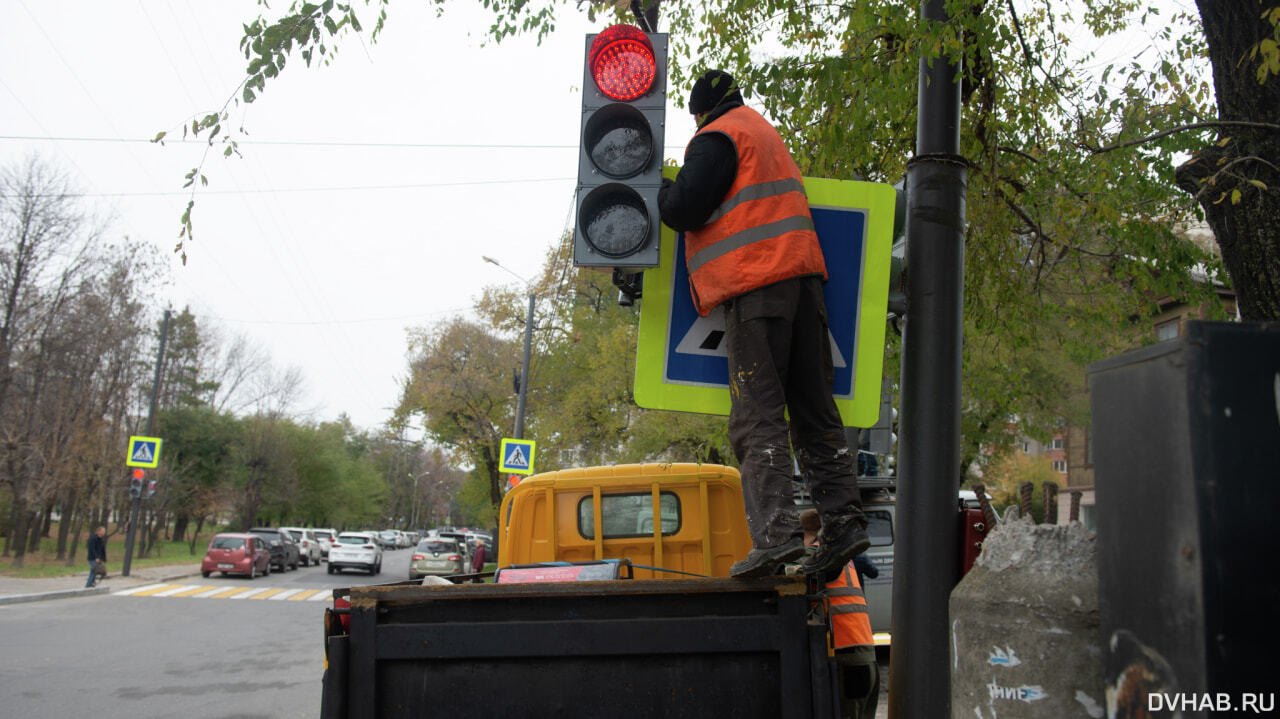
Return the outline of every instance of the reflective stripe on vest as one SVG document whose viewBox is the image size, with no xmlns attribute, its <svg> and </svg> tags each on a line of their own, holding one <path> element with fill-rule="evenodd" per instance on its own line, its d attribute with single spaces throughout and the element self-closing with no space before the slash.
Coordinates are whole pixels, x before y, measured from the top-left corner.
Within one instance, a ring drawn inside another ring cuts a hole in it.
<svg viewBox="0 0 1280 719">
<path fill-rule="evenodd" d="M 808 275 L 828 276 L 798 169 L 776 130 L 758 112 L 746 107 L 737 107 L 706 125 L 699 132 L 721 133 L 733 143 L 738 159 L 737 173 L 729 191 L 703 227 L 685 233 L 687 267 L 695 307 L 702 316 L 727 299 L 782 280 Z"/>
<path fill-rule="evenodd" d="M 844 568 L 841 575 L 827 585 L 828 604 L 833 634 L 833 644 L 836 649 L 862 645 L 873 645 L 874 642 L 864 593 L 858 581 L 856 571 L 850 561 Z"/>
</svg>

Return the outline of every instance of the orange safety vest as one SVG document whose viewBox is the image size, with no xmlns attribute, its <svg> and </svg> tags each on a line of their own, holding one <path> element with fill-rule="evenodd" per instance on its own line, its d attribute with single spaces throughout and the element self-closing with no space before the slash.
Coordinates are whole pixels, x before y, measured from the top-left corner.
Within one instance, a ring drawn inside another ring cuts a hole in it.
<svg viewBox="0 0 1280 719">
<path fill-rule="evenodd" d="M 862 645 L 873 645 L 874 641 L 865 596 L 852 562 L 846 564 L 841 575 L 826 585 L 830 616 L 832 627 L 834 648 L 839 649 Z"/>
<path fill-rule="evenodd" d="M 826 269 L 799 170 L 775 128 L 755 110 L 744 106 L 732 109 L 702 128 L 697 134 L 718 131 L 734 143 L 738 159 L 737 176 L 727 195 L 702 228 L 685 233 L 685 254 L 694 305 L 703 317 L 727 299 L 764 286 L 795 277 L 818 274 L 827 279 Z"/>
</svg>

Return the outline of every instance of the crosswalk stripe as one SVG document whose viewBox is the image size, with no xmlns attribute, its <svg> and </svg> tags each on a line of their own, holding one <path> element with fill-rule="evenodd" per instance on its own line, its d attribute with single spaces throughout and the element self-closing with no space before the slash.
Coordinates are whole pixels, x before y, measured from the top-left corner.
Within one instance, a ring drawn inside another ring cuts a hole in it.
<svg viewBox="0 0 1280 719">
<path fill-rule="evenodd" d="M 233 587 L 209 596 L 208 598 L 229 598 L 233 596 L 250 590 L 248 588 L 238 587 Z"/>
<path fill-rule="evenodd" d="M 112 596 L 134 596 L 141 592 L 153 589 L 156 589 L 168 586 L 164 584 L 151 584 L 149 585 L 144 585 L 127 589 L 112 593 Z"/>
<path fill-rule="evenodd" d="M 151 588 L 135 592 L 131 596 L 152 596 L 171 589 L 179 590 L 185 585 L 160 584 L 162 585 L 155 585 Z"/>
<path fill-rule="evenodd" d="M 329 601 L 332 596 L 332 590 L 274 587 L 233 587 L 168 583 L 157 583 L 127 588 L 111 594 L 114 596 L 216 599 L 248 599 L 282 601 Z"/>
<path fill-rule="evenodd" d="M 174 596 L 184 592 L 201 589 L 200 587 L 195 585 L 178 585 L 169 589 L 150 595 L 156 597 L 161 597 Z"/>
</svg>

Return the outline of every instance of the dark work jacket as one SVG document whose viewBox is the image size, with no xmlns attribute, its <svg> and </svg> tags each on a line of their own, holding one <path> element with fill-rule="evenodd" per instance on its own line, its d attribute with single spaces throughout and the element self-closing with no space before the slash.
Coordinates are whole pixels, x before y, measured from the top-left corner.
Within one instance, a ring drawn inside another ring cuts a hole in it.
<svg viewBox="0 0 1280 719">
<path fill-rule="evenodd" d="M 87 543 L 88 553 L 88 560 L 91 562 L 100 558 L 103 562 L 107 561 L 105 542 L 104 538 L 93 532 L 89 538 Z"/>
<path fill-rule="evenodd" d="M 736 178 L 738 165 L 737 153 L 732 141 L 722 133 L 707 133 L 693 137 L 686 149 L 683 165 L 675 181 L 664 179 L 658 195 L 659 212 L 662 222 L 678 232 L 695 230 L 705 225 L 714 210 L 721 204 Z M 742 106 L 742 102 L 733 99 L 722 103 L 712 110 L 704 120 L 704 126 L 732 109 Z"/>
</svg>

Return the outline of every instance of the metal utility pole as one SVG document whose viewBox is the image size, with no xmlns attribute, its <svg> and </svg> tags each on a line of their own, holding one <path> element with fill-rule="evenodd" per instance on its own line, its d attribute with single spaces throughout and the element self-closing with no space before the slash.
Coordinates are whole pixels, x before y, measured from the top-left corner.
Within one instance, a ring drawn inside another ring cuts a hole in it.
<svg viewBox="0 0 1280 719">
<path fill-rule="evenodd" d="M 163 318 L 157 359 L 153 379 L 153 384 L 145 433 L 148 437 L 152 435 L 156 408 L 162 372 L 163 362 L 171 311 L 166 308 Z M 129 523 L 126 538 L 125 554 L 121 572 L 122 576 L 129 576 L 140 509 L 141 493 L 132 498 Z"/>
<path fill-rule="evenodd" d="M 500 268 L 519 279 L 525 284 L 528 294 L 528 302 L 523 341 L 523 349 L 522 366 L 518 390 L 514 435 L 514 439 L 523 439 L 525 409 L 526 405 L 530 362 L 533 325 L 536 302 L 536 293 L 528 280 L 503 265 L 495 259 L 487 256 L 482 256 L 483 260 Z"/>
<path fill-rule="evenodd" d="M 895 718 L 950 717 L 949 594 L 960 577 L 957 556 L 960 422 L 966 163 L 959 153 L 961 109 L 958 65 L 938 58 L 931 63 L 923 58 L 919 66 L 916 156 L 908 164 L 906 242 L 906 318 L 903 338 L 896 546 L 895 550 L 889 716 Z M 922 0 L 921 23 L 946 23 L 947 19 L 944 0 Z"/>
<path fill-rule="evenodd" d="M 532 334 L 536 297 L 535 293 L 531 290 L 528 295 L 528 303 L 523 342 L 523 351 L 522 366 L 517 403 L 514 435 L 514 439 L 523 439 L 524 425 L 524 416 L 527 396 L 531 349 Z"/>
</svg>

